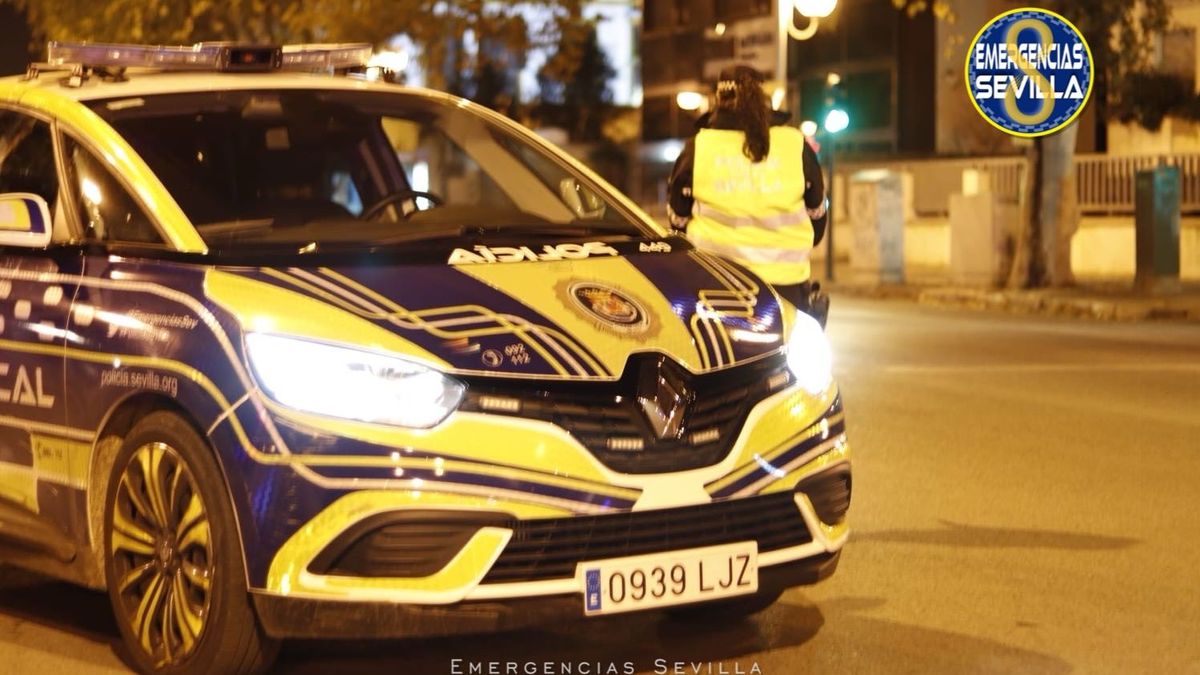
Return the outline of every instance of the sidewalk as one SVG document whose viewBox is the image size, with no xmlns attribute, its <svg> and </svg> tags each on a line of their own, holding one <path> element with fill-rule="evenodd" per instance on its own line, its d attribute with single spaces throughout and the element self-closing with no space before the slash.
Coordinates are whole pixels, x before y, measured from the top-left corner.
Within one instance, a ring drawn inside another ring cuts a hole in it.
<svg viewBox="0 0 1200 675">
<path fill-rule="evenodd" d="M 841 281 L 830 283 L 824 280 L 824 259 L 819 257 L 813 261 L 813 275 L 836 300 L 837 296 L 909 301 L 928 306 L 974 310 L 1006 311 L 1011 313 L 1069 317 L 1085 319 L 1128 322 L 1162 320 L 1200 322 L 1200 283 L 1194 280 L 1184 281 L 1180 290 L 1174 293 L 1139 293 L 1132 290 L 1132 282 L 1083 282 L 1068 288 L 1024 290 L 1007 290 L 953 285 L 947 278 L 947 271 L 940 268 L 919 268 L 907 270 L 906 274 L 912 281 L 906 284 L 866 285 Z M 849 262 L 840 257 L 836 259 L 835 270 L 841 280 L 850 275 Z M 655 217 L 665 225 L 665 214 L 656 213 Z"/>
<path fill-rule="evenodd" d="M 873 286 L 839 282 L 826 285 L 835 301 L 838 296 L 906 300 L 930 306 L 976 310 L 986 310 L 1115 321 L 1180 320 L 1200 322 L 1200 285 L 1185 283 L 1179 292 L 1143 294 L 1133 291 L 1128 284 L 1083 284 L 1068 288 L 1024 290 L 1006 290 L 935 284 L 889 285 Z"/>
</svg>

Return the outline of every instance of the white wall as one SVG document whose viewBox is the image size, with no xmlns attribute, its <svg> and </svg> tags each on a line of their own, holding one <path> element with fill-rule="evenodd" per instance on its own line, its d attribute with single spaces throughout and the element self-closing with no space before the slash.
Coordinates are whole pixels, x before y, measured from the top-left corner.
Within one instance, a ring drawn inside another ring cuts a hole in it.
<svg viewBox="0 0 1200 675">
<path fill-rule="evenodd" d="M 1132 216 L 1120 217 L 1085 216 L 1071 244 L 1071 262 L 1073 271 L 1079 281 L 1132 281 L 1135 270 L 1135 242 Z M 950 271 L 950 227 L 946 218 L 917 218 L 906 223 L 904 237 L 906 276 L 912 282 L 932 282 L 945 283 Z M 1188 281 L 1200 281 L 1200 218 L 1186 218 L 1181 222 L 1180 261 L 1181 278 Z M 840 238 L 846 240 L 850 235 L 844 225 L 839 231 Z M 843 254 L 843 247 L 835 240 L 838 255 Z"/>
</svg>

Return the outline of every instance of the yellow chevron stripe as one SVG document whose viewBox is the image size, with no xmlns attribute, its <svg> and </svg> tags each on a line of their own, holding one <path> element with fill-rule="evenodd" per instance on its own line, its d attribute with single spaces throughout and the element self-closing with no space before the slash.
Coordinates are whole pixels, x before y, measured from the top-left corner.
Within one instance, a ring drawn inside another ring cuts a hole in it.
<svg viewBox="0 0 1200 675">
<path fill-rule="evenodd" d="M 850 456 L 849 443 L 842 443 L 814 458 L 809 462 L 763 489 L 759 494 L 769 494 L 792 491 L 803 479 L 820 472 L 833 465 L 842 462 L 847 461 Z"/>
<path fill-rule="evenodd" d="M 422 328 L 434 335 L 448 339 L 475 338 L 501 334 L 512 334 L 540 355 L 561 375 L 573 374 L 537 340 L 533 339 L 531 334 L 541 335 L 569 347 L 577 359 L 584 360 L 594 373 L 604 373 L 603 368 L 570 338 L 551 328 L 530 324 L 496 313 L 488 308 L 475 304 L 444 307 L 413 312 L 399 305 L 376 291 L 330 269 L 322 268 L 321 273 L 370 299 L 395 312 L 395 324 L 407 328 Z M 455 325 L 462 322 L 462 314 L 476 315 L 485 322 L 494 322 L 495 326 L 491 328 L 461 329 L 448 330 L 451 319 L 434 320 L 433 317 L 452 314 Z M 586 375 L 590 374 L 576 366 L 574 375 Z"/>
<path fill-rule="evenodd" d="M 555 358 L 546 351 L 539 342 L 531 338 L 530 333 L 534 327 L 520 323 L 514 323 L 507 318 L 479 305 L 465 305 L 445 307 L 414 312 L 406 309 L 371 289 L 327 268 L 322 268 L 322 273 L 368 296 L 391 310 L 394 314 L 388 315 L 388 320 L 401 327 L 413 329 L 422 329 L 433 335 L 447 339 L 475 338 L 505 334 L 511 334 L 535 351 L 560 375 L 570 375 L 569 371 Z M 488 327 L 483 328 L 447 330 L 444 326 L 448 325 L 449 320 L 426 321 L 426 317 L 435 317 L 444 314 L 454 314 L 455 324 L 460 322 L 462 314 L 476 315 L 483 324 Z"/>
<path fill-rule="evenodd" d="M 838 395 L 835 388 L 817 397 L 798 389 L 765 413 L 746 433 L 745 442 L 740 445 L 741 449 L 733 472 L 706 487 L 710 493 L 720 490 L 735 482 L 758 466 L 754 459 L 756 454 L 766 457 L 776 457 L 799 441 L 820 432 L 820 416 L 828 410 Z M 842 412 L 835 419 L 843 419 Z M 801 428 L 799 433 L 789 431 Z M 764 453 L 763 448 L 770 448 Z"/>
<path fill-rule="evenodd" d="M 629 353 L 652 343 L 657 351 L 662 351 L 693 371 L 703 370 L 701 358 L 691 335 L 670 310 L 670 303 L 658 288 L 625 258 L 613 257 L 573 261 L 458 266 L 455 270 L 480 281 L 532 307 L 592 349 L 608 373 L 622 373 Z M 615 287 L 637 299 L 649 316 L 652 325 L 646 334 L 625 334 L 607 329 L 596 319 L 585 314 L 566 293 L 565 285 L 575 282 L 590 282 Z"/>
<path fill-rule="evenodd" d="M 578 343 L 574 338 L 546 325 L 538 325 L 538 333 L 569 348 L 576 358 L 583 360 L 589 369 L 600 374 L 609 375 L 605 368 L 585 350 Z M 342 282 L 344 286 L 357 289 L 369 297 L 375 299 L 385 306 L 392 306 L 395 310 L 408 311 L 372 289 L 361 284 L 328 268 L 322 268 L 322 274 Z M 417 312 L 419 316 L 436 316 L 440 313 L 446 313 L 449 309 L 440 309 Z M 472 311 L 490 311 L 476 305 L 468 305 Z M 503 320 L 508 323 L 508 318 Z"/>
<path fill-rule="evenodd" d="M 246 330 L 306 336 L 313 339 L 354 345 L 365 349 L 391 352 L 408 357 L 442 370 L 450 370 L 450 365 L 438 356 L 402 338 L 386 328 L 358 319 L 322 301 L 310 298 L 298 292 L 238 275 L 214 270 L 205 275 L 205 292 L 207 296 L 235 317 Z"/>
<path fill-rule="evenodd" d="M 765 461 L 773 464 L 777 458 L 797 445 L 817 436 L 822 433 L 822 425 L 818 423 L 791 437 L 768 452 L 757 454 Z M 706 487 L 710 493 L 714 493 L 760 469 L 757 461 L 752 461 L 737 467 L 731 473 Z M 840 414 L 828 420 L 830 427 L 843 420 L 843 415 Z"/>
<path fill-rule="evenodd" d="M 693 314 L 690 320 L 689 325 L 693 338 L 694 344 L 699 355 L 701 367 L 706 370 L 714 367 L 713 360 L 715 354 L 710 354 L 713 344 L 708 338 L 703 329 L 707 324 L 707 320 L 701 318 L 700 314 Z"/>
<path fill-rule="evenodd" d="M 407 457 L 400 453 L 395 456 L 356 456 L 293 454 L 297 462 L 309 466 L 346 466 L 380 468 L 405 468 L 467 472 L 583 491 L 622 499 L 637 500 L 640 490 L 618 487 L 604 482 L 604 475 L 589 454 L 585 455 L 565 442 L 553 443 L 542 434 L 536 441 L 528 437 L 530 423 L 508 425 L 502 430 L 496 425 L 504 423 L 502 419 L 484 415 L 458 414 L 459 420 L 441 428 L 419 432 L 346 420 L 337 420 L 292 410 L 268 400 L 267 408 L 301 430 L 347 438 L 386 447 L 415 447 L 426 453 L 447 453 L 443 460 Z M 492 445 L 479 439 L 502 438 L 506 441 L 501 445 Z M 503 462 L 505 466 L 496 466 L 495 462 Z"/>
</svg>

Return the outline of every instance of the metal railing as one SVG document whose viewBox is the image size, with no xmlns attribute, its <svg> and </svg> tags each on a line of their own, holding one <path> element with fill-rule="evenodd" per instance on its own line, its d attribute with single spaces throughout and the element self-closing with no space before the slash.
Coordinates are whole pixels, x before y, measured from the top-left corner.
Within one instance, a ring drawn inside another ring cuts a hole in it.
<svg viewBox="0 0 1200 675">
<path fill-rule="evenodd" d="M 912 209 L 918 217 L 940 217 L 948 214 L 950 196 L 963 191 L 963 175 L 966 170 L 977 170 L 982 189 L 988 189 L 1006 202 L 1020 202 L 1023 178 L 1027 163 L 1024 157 L 1004 157 L 930 159 L 884 162 L 845 162 L 837 165 L 838 183 L 842 187 L 854 174 L 868 170 L 887 170 L 909 175 L 912 181 Z M 1186 213 L 1200 213 L 1200 154 L 1179 154 L 1124 156 L 1091 154 L 1076 156 L 1078 206 L 1083 214 L 1132 215 L 1135 205 L 1136 172 L 1162 165 L 1179 167 L 1181 176 L 1181 210 Z"/>
<path fill-rule="evenodd" d="M 1136 172 L 1163 165 L 1179 167 L 1181 179 L 1181 210 L 1185 212 L 1200 212 L 1200 154 L 1169 154 L 1132 156 L 1082 155 L 1076 157 L 1078 202 L 1082 213 L 1126 214 L 1134 212 Z"/>
</svg>

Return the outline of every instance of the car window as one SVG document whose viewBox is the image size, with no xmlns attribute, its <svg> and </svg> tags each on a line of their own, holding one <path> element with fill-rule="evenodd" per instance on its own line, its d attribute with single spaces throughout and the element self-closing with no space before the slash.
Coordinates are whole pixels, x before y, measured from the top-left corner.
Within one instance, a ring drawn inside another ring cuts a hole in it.
<svg viewBox="0 0 1200 675">
<path fill-rule="evenodd" d="M 132 144 L 195 225 L 206 235 L 243 224 L 251 233 L 259 231 L 258 223 L 266 222 L 284 229 L 314 221 L 344 220 L 359 215 L 365 206 L 382 196 L 378 185 L 383 167 L 371 154 L 367 122 L 350 111 L 339 114 L 310 101 L 287 107 L 278 95 L 218 93 L 216 101 L 199 94 L 163 98 L 164 108 L 153 115 L 140 115 L 127 121 L 115 120 L 114 126 Z M 132 114 L 150 112 L 150 103 L 127 111 Z"/>
<path fill-rule="evenodd" d="M 0 109 L 0 193 L 24 192 L 41 196 L 51 208 L 55 206 L 59 188 L 59 181 L 56 170 L 51 130 L 49 124 L 15 111 Z"/>
<path fill-rule="evenodd" d="M 79 219 L 84 228 L 86 239 L 96 241 L 159 244 L 165 242 L 143 209 L 109 170 L 92 152 L 68 136 L 64 141 L 64 152 L 71 177 L 72 189 L 79 212 Z"/>
</svg>

